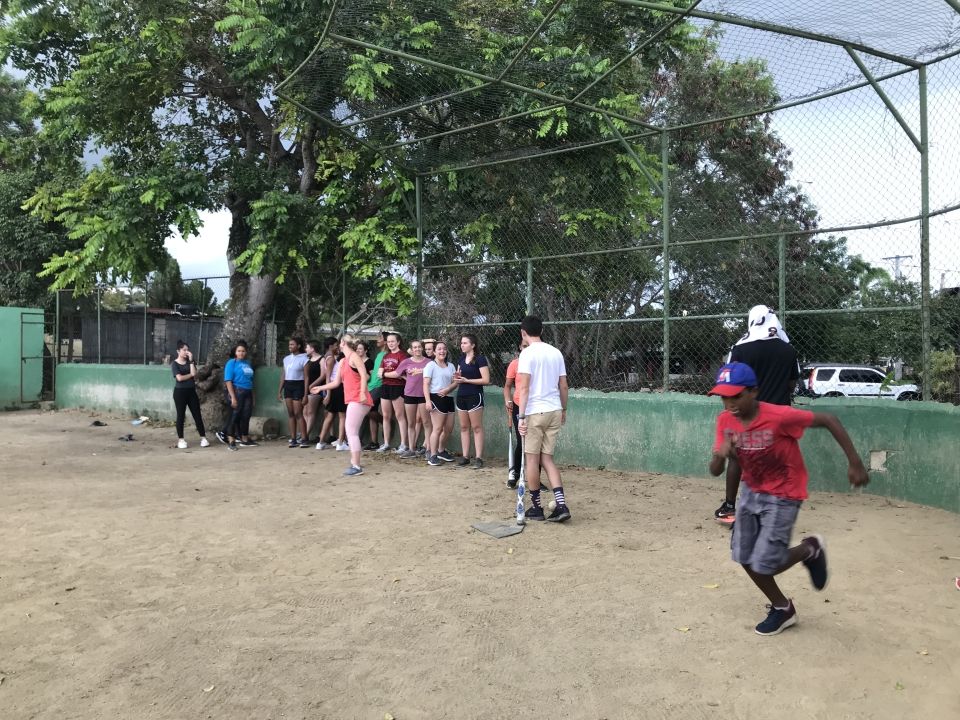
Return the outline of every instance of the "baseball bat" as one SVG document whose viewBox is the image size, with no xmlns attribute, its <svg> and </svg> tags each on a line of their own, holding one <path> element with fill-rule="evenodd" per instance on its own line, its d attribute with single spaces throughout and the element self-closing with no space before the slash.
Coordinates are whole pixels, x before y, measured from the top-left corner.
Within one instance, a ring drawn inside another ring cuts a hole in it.
<svg viewBox="0 0 960 720">
<path fill-rule="evenodd" d="M 509 444 L 508 467 L 508 480 L 509 482 L 511 472 L 514 466 L 515 451 L 514 446 L 514 437 L 511 424 L 508 424 L 507 428 L 508 432 Z"/>
<path fill-rule="evenodd" d="M 516 520 L 517 525 L 525 525 L 525 509 L 524 505 L 525 485 L 525 454 L 521 453 L 521 464 L 520 473 L 517 484 Z"/>
</svg>

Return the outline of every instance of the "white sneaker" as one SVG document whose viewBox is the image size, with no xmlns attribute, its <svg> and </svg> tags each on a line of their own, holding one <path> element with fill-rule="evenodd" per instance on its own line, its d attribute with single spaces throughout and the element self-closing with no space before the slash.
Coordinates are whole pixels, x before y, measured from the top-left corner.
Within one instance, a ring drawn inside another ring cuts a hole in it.
<svg viewBox="0 0 960 720">
<path fill-rule="evenodd" d="M 391 449 L 390 445 L 386 443 L 383 443 L 377 450 L 377 452 L 382 453 L 389 452 Z"/>
<path fill-rule="evenodd" d="M 332 448 L 333 446 L 327 443 L 321 441 L 316 444 L 315 449 L 318 450 L 324 450 Z"/>
<path fill-rule="evenodd" d="M 185 439 L 179 439 L 177 444 L 177 448 L 180 449 L 184 449 L 188 448 L 188 445 Z"/>
<path fill-rule="evenodd" d="M 206 437 L 202 437 L 200 440 L 200 447 L 205 448 L 205 447 L 209 447 L 210 444 Z"/>
<path fill-rule="evenodd" d="M 349 447 L 348 443 L 344 442 L 345 443 L 338 443 L 336 446 L 336 451 L 349 451 Z"/>
<path fill-rule="evenodd" d="M 394 451 L 397 454 L 402 454 L 408 451 L 408 447 L 404 444 L 400 444 L 398 448 Z"/>
</svg>

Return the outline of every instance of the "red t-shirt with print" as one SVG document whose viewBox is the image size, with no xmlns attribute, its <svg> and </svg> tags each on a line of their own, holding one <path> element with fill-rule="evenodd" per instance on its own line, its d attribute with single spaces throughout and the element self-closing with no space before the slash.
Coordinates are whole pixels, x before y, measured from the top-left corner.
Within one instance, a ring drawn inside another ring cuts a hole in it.
<svg viewBox="0 0 960 720">
<path fill-rule="evenodd" d="M 396 372 L 401 362 L 409 357 L 403 350 L 398 350 L 397 352 L 389 353 L 385 355 L 381 363 L 381 367 L 384 372 Z M 402 378 L 395 378 L 383 377 L 383 385 L 390 386 L 404 386 L 406 381 Z"/>
<path fill-rule="evenodd" d="M 726 436 L 733 434 L 738 436 L 737 449 L 737 458 L 742 469 L 742 479 L 753 491 L 795 500 L 803 500 L 807 498 L 808 475 L 798 443 L 804 432 L 813 423 L 813 412 L 759 402 L 757 415 L 747 426 L 726 410 L 717 417 L 714 451 L 718 451 Z"/>
</svg>

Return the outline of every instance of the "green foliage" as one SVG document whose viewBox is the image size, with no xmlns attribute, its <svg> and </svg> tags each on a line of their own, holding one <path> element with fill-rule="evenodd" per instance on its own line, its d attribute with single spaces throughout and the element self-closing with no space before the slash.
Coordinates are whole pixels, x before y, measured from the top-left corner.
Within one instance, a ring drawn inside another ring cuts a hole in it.
<svg viewBox="0 0 960 720">
<path fill-rule="evenodd" d="M 931 393 L 934 399 L 942 401 L 952 401 L 960 405 L 960 357 L 954 350 L 936 350 L 931 355 L 931 376 L 929 384 Z"/>
<path fill-rule="evenodd" d="M 173 228 L 187 238 L 199 231 L 199 211 L 229 208 L 235 217 L 229 253 L 241 272 L 274 276 L 282 284 L 292 274 L 319 267 L 334 275 L 344 266 L 362 282 L 372 281 L 385 296 L 403 299 L 394 263 L 408 260 L 410 229 L 403 221 L 405 188 L 373 154 L 344 143 L 276 98 L 273 88 L 308 56 L 330 11 L 330 0 L 217 0 L 200 4 L 190 0 L 100 0 L 12 0 L 5 4 L 6 22 L 0 32 L 0 56 L 8 56 L 41 90 L 35 102 L 43 124 L 38 138 L 52 162 L 51 173 L 28 202 L 35 222 L 60 225 L 74 245 L 67 252 L 53 250 L 42 274 L 55 286 L 89 291 L 98 280 L 141 282 L 167 262 L 163 244 Z M 331 80 L 330 108 L 346 97 L 361 97 L 392 85 L 392 68 L 365 52 Z M 382 14 L 412 49 L 428 49 L 441 28 L 438 23 L 414 17 L 400 8 Z M 99 160 L 77 183 L 58 173 L 93 148 Z M 375 247 L 376 252 L 346 251 L 346 242 Z M 376 215 L 380 226 L 371 229 L 367 221 Z"/>
<path fill-rule="evenodd" d="M 40 184 L 49 177 L 42 154 L 38 151 L 33 111 L 34 99 L 21 82 L 0 71 L 0 305 L 49 306 L 53 299 L 48 293 L 48 280 L 36 277 L 44 262 L 53 254 L 77 247 L 79 243 L 67 237 L 65 232 L 55 224 L 33 216 L 23 208 Z"/>
</svg>

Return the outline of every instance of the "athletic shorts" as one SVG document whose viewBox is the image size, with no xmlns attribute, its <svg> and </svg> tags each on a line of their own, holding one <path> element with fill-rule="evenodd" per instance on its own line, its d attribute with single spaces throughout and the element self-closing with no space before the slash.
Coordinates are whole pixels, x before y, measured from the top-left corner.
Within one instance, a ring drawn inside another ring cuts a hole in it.
<svg viewBox="0 0 960 720">
<path fill-rule="evenodd" d="M 379 409 L 380 401 L 382 397 L 382 385 L 372 389 L 368 389 L 369 394 L 371 399 L 373 403 L 373 410 L 378 411 Z"/>
<path fill-rule="evenodd" d="M 446 396 L 441 396 L 437 394 L 431 394 L 430 397 L 432 409 L 434 411 L 441 414 L 450 414 L 455 412 L 455 407 L 454 398 L 448 395 Z"/>
<path fill-rule="evenodd" d="M 733 560 L 742 565 L 749 565 L 754 572 L 764 575 L 775 575 L 787 561 L 792 532 L 802 501 L 790 499 L 753 491 L 745 483 L 741 483 L 736 512 L 736 518 L 731 538 L 731 552 Z"/>
<path fill-rule="evenodd" d="M 482 392 L 475 395 L 464 395 L 466 396 L 457 395 L 456 400 L 456 408 L 461 411 L 471 412 L 482 409 L 484 406 L 484 395 Z"/>
<path fill-rule="evenodd" d="M 389 385 L 383 384 L 380 389 L 381 393 L 379 398 L 390 401 L 403 397 L 403 385 Z"/>
<path fill-rule="evenodd" d="M 303 381 L 289 380 L 285 380 L 283 386 L 283 397 L 286 399 L 298 401 L 303 399 L 304 395 L 304 385 Z"/>
<path fill-rule="evenodd" d="M 326 406 L 327 412 L 342 413 L 346 412 L 346 405 L 344 401 L 344 391 L 342 385 L 330 390 L 330 398 L 329 402 Z"/>
<path fill-rule="evenodd" d="M 404 405 L 410 405 L 423 404 L 427 401 L 424 396 L 409 396 L 405 394 L 403 395 Z"/>
<path fill-rule="evenodd" d="M 562 426 L 562 410 L 553 411 L 533 414 L 526 417 L 527 432 L 524 441 L 524 453 L 553 455 L 555 450 L 557 437 Z"/>
</svg>

